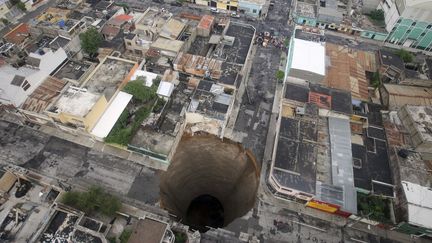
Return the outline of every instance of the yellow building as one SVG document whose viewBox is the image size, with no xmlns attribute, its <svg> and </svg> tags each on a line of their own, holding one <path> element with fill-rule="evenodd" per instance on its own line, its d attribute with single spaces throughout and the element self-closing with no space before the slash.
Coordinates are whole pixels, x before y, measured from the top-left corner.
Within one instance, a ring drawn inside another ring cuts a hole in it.
<svg viewBox="0 0 432 243">
<path fill-rule="evenodd" d="M 222 10 L 237 11 L 238 9 L 238 0 L 197 0 L 193 0 L 194 3 L 200 5 L 208 6 L 211 7 L 215 7 Z"/>
<path fill-rule="evenodd" d="M 71 87 L 47 110 L 47 114 L 57 123 L 61 123 L 73 128 L 80 129 L 90 132 L 100 117 L 108 106 L 108 102 L 104 95 L 93 93 L 83 89 Z"/>
</svg>

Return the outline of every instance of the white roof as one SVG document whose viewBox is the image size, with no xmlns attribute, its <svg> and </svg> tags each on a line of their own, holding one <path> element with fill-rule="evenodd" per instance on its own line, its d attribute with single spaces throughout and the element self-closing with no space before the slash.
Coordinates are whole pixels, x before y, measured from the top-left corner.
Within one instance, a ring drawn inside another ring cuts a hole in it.
<svg viewBox="0 0 432 243">
<path fill-rule="evenodd" d="M 47 51 L 43 56 L 32 52 L 29 56 L 40 59 L 39 69 L 35 69 L 26 67 L 22 67 L 18 69 L 14 68 L 8 64 L 4 64 L 0 66 L 0 75 L 1 79 L 0 86 L 0 103 L 11 104 L 15 105 L 16 107 L 20 107 L 27 98 L 54 70 L 66 60 L 67 56 L 65 51 L 61 48 L 56 51 L 57 52 Z M 10 84 L 16 75 L 24 77 L 30 86 L 27 90 L 23 90 L 24 81 L 21 86 L 22 87 Z"/>
<path fill-rule="evenodd" d="M 167 97 L 170 97 L 174 89 L 174 84 L 169 82 L 161 81 L 158 88 L 157 93 L 159 95 Z"/>
<path fill-rule="evenodd" d="M 291 67 L 295 69 L 307 71 L 325 76 L 325 47 L 323 43 L 316 42 L 299 39 L 295 38 L 293 42 L 293 53 Z"/>
<path fill-rule="evenodd" d="M 100 138 L 105 138 L 109 133 L 117 121 L 121 114 L 128 104 L 132 98 L 132 95 L 124 92 L 120 91 L 105 111 L 95 126 L 90 133 Z"/>
<path fill-rule="evenodd" d="M 150 87 L 153 85 L 153 81 L 157 76 L 157 74 L 155 73 L 150 72 L 142 70 L 136 70 L 132 76 L 130 80 L 135 80 L 139 77 L 142 76 L 146 78 L 146 81 L 145 86 Z"/>
<path fill-rule="evenodd" d="M 409 223 L 415 225 L 427 228 L 432 228 L 432 189 L 427 187 L 422 186 L 417 184 L 405 181 L 402 181 L 402 184 L 404 191 L 406 197 L 408 202 L 408 219 Z"/>
<path fill-rule="evenodd" d="M 72 87 L 71 87 L 63 93 L 54 105 L 57 109 L 56 110 L 57 113 L 65 113 L 79 117 L 85 117 L 91 110 L 100 98 L 102 96 L 99 94 L 93 93 L 89 91 L 85 91 Z"/>
</svg>

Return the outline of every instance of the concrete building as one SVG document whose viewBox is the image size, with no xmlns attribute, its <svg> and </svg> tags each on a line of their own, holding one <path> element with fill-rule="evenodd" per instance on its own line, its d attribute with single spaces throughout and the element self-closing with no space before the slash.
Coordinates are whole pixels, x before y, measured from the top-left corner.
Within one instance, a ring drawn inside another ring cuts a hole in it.
<svg viewBox="0 0 432 243">
<path fill-rule="evenodd" d="M 295 34 L 291 39 L 288 55 L 288 60 L 285 74 L 288 76 L 288 81 L 298 82 L 302 82 L 319 83 L 324 79 L 326 72 L 326 62 L 325 43 L 320 41 L 320 35 L 315 36 L 319 39 L 313 40 L 308 40 L 297 38 Z"/>
<path fill-rule="evenodd" d="M 238 5 L 238 10 L 241 11 L 239 12 L 248 16 L 256 17 L 260 17 L 263 13 L 262 11 L 266 1 L 260 0 L 239 0 Z"/>
<path fill-rule="evenodd" d="M 192 0 L 192 2 L 196 4 L 201 5 L 212 7 L 214 7 L 222 10 L 237 11 L 239 6 L 239 1 L 237 0 L 232 1 L 222 0 Z"/>
<path fill-rule="evenodd" d="M 405 127 L 411 137 L 412 143 L 416 151 L 421 152 L 428 153 L 432 153 L 432 108 L 429 106 L 419 106 L 405 105 L 398 111 L 398 115 L 402 123 Z"/>
<path fill-rule="evenodd" d="M 72 10 L 50 7 L 44 12 L 30 21 L 29 22 L 30 27 L 30 31 L 33 36 L 38 36 L 42 34 L 49 36 L 54 38 L 59 35 L 69 38 L 73 38 L 87 28 L 86 21 L 69 18 L 72 12 Z"/>
<path fill-rule="evenodd" d="M 407 203 L 407 221 L 408 223 L 425 229 L 429 233 L 424 233 L 430 237 L 432 237 L 432 221 L 430 220 L 432 217 L 432 188 L 426 187 L 413 183 L 406 181 L 402 181 L 403 190 Z"/>
<path fill-rule="evenodd" d="M 382 104 L 390 110 L 397 110 L 405 105 L 417 105 L 428 106 L 432 105 L 432 88 L 426 88 L 414 86 L 401 85 L 391 84 L 383 84 L 379 90 Z"/>
<path fill-rule="evenodd" d="M 394 44 L 423 50 L 432 51 L 432 32 L 431 28 L 432 24 L 432 16 L 430 13 L 432 9 L 432 1 L 401 0 L 387 0 L 381 1 L 378 8 L 383 10 L 385 19 L 386 29 L 389 33 L 384 41 Z"/>
<path fill-rule="evenodd" d="M 131 78 L 139 64 L 129 60 L 108 56 L 96 67 L 80 87 L 71 87 L 56 100 L 52 105 L 47 108 L 47 113 L 54 121 L 60 125 L 66 125 L 67 129 L 84 131 L 90 133 L 109 106 L 115 101 L 118 94 Z M 99 135 L 103 133 L 96 133 Z"/>
<path fill-rule="evenodd" d="M 25 45 L 29 43 L 30 39 L 30 30 L 29 25 L 25 23 L 21 23 L 3 36 L 3 40 L 9 43 L 11 43 L 22 49 Z"/>
<path fill-rule="evenodd" d="M 173 233 L 170 229 L 170 226 L 165 222 L 147 217 L 138 220 L 133 227 L 133 232 L 130 237 L 128 241 L 130 243 L 162 243 L 160 242 L 169 243 L 173 243 L 175 238 Z"/>
<path fill-rule="evenodd" d="M 33 91 L 37 89 L 49 75 L 53 73 L 67 58 L 66 52 L 61 48 L 54 52 L 54 51 L 46 48 L 43 54 L 37 53 L 30 53 L 25 63 L 26 65 L 18 68 L 14 67 L 10 64 L 6 63 L 3 61 L 0 66 L 0 76 L 2 80 L 0 83 L 0 103 L 11 105 L 15 107 L 20 107 Z"/>
</svg>

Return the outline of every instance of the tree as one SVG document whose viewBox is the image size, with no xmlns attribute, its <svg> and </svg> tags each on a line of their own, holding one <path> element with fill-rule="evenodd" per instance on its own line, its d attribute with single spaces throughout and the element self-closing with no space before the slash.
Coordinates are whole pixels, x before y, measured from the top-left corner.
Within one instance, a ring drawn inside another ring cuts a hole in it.
<svg viewBox="0 0 432 243">
<path fill-rule="evenodd" d="M 100 212 L 105 215 L 112 216 L 121 208 L 121 204 L 120 200 L 116 197 L 104 191 L 102 188 L 93 186 L 86 192 L 82 192 L 70 191 L 65 193 L 61 201 L 65 204 L 78 209 L 88 214 L 96 212 Z"/>
<path fill-rule="evenodd" d="M 16 5 L 17 8 L 24 12 L 27 10 L 25 4 L 23 2 L 19 1 Z"/>
<path fill-rule="evenodd" d="M 128 84 L 124 87 L 124 91 L 130 94 L 132 94 L 134 99 L 139 101 L 140 102 L 145 103 L 156 98 L 156 92 L 157 86 L 153 85 L 151 88 L 144 86 L 145 79 L 140 78 L 136 80 L 128 82 Z"/>
<path fill-rule="evenodd" d="M 376 89 L 379 88 L 380 84 L 381 86 L 381 81 L 379 72 L 377 72 L 379 71 L 375 72 L 372 78 L 371 82 L 372 86 Z"/>
<path fill-rule="evenodd" d="M 280 81 L 282 81 L 284 79 L 285 73 L 283 71 L 279 70 L 276 72 L 276 79 Z"/>
<path fill-rule="evenodd" d="M 384 14 L 383 10 L 379 9 L 378 10 L 374 10 L 372 11 L 368 14 L 371 19 L 378 21 L 383 21 L 384 19 Z"/>
<path fill-rule="evenodd" d="M 103 39 L 102 35 L 94 28 L 90 28 L 85 32 L 80 34 L 81 46 L 85 52 L 92 56 L 96 55 L 99 47 Z"/>
<path fill-rule="evenodd" d="M 9 20 L 8 20 L 5 18 L 1 18 L 1 20 L 4 25 L 8 25 L 10 23 Z"/>
<path fill-rule="evenodd" d="M 413 61 L 413 55 L 409 52 L 403 49 L 401 49 L 395 52 L 395 54 L 399 56 L 403 61 L 408 63 Z"/>
</svg>

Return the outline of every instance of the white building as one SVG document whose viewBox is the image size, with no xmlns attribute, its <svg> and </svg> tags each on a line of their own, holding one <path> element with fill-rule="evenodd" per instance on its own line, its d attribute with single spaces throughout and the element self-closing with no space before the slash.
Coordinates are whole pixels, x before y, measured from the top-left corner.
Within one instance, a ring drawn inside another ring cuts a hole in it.
<svg viewBox="0 0 432 243">
<path fill-rule="evenodd" d="M 301 80 L 313 83 L 319 83 L 325 76 L 325 72 L 326 68 L 325 63 L 326 56 L 325 51 L 325 43 L 321 42 L 305 40 L 297 38 L 293 38 L 291 42 L 290 49 L 289 57 L 288 73 L 287 71 L 289 81 Z"/>
<path fill-rule="evenodd" d="M 32 53 L 28 56 L 26 65 L 20 68 L 16 68 L 6 63 L 0 64 L 0 75 L 1 79 L 0 86 L 0 103 L 13 105 L 16 107 L 20 107 L 30 94 L 51 74 L 67 59 L 67 53 L 61 48 L 54 52 L 51 50 L 45 51 L 42 55 L 38 53 Z"/>
</svg>

